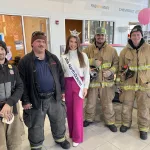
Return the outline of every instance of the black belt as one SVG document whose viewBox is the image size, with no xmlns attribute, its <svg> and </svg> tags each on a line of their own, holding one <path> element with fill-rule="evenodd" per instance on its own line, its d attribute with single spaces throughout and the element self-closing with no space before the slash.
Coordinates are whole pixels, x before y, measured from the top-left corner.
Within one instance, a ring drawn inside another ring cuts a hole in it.
<svg viewBox="0 0 150 150">
<path fill-rule="evenodd" d="M 42 99 L 47 99 L 54 95 L 54 92 L 49 92 L 47 93 L 39 93 L 39 97 Z"/>
</svg>

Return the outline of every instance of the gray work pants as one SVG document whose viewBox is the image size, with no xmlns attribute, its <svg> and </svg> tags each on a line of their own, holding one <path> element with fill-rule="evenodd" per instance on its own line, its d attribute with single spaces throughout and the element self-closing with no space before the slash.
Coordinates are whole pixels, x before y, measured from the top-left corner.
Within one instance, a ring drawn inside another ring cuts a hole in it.
<svg viewBox="0 0 150 150">
<path fill-rule="evenodd" d="M 41 108 L 39 109 L 35 109 L 33 108 L 29 110 L 24 110 L 23 116 L 24 120 L 25 123 L 28 128 L 28 138 L 30 143 L 31 149 L 41 149 L 44 139 L 44 123 L 46 114 L 48 115 L 50 122 L 52 134 L 55 141 L 60 142 L 64 141 L 65 139 L 65 134 L 66 130 L 65 123 L 65 107 L 63 101 L 58 101 L 53 98 L 53 96 L 49 97 L 51 98 L 41 100 Z"/>
</svg>

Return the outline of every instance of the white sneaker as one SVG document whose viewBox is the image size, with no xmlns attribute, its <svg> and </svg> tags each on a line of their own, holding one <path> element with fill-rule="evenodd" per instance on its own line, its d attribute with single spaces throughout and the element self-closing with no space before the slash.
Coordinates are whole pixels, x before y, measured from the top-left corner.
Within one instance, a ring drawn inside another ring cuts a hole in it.
<svg viewBox="0 0 150 150">
<path fill-rule="evenodd" d="M 79 144 L 80 143 L 73 142 L 73 147 L 77 147 Z"/>
</svg>

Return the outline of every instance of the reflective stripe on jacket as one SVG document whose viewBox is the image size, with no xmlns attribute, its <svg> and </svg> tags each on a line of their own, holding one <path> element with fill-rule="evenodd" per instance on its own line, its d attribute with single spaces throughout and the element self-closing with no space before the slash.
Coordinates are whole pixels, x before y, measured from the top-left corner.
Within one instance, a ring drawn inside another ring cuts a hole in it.
<svg viewBox="0 0 150 150">
<path fill-rule="evenodd" d="M 91 66 L 95 66 L 95 61 L 96 59 L 102 61 L 102 63 L 100 67 L 99 68 L 99 75 L 96 80 L 94 80 L 90 83 L 90 87 L 93 88 L 102 86 L 103 87 L 110 87 L 114 85 L 114 80 L 113 78 L 110 82 L 110 80 L 106 80 L 103 76 L 103 71 L 109 70 L 113 73 L 115 74 L 118 70 L 118 62 L 119 60 L 118 55 L 115 49 L 106 43 L 103 46 L 100 50 L 97 48 L 96 47 L 94 43 L 87 48 L 83 50 L 87 55 L 89 59 L 90 65 Z"/>
<path fill-rule="evenodd" d="M 120 76 L 116 79 L 119 81 L 120 79 L 120 83 L 123 90 L 135 90 L 133 91 L 142 90 L 140 91 L 150 90 L 150 45 L 146 43 L 145 43 L 137 50 L 132 48 L 129 44 L 121 51 L 119 61 L 119 71 L 121 71 L 123 65 L 128 65 L 131 70 L 135 71 L 135 73 L 133 77 L 126 80 L 121 76 Z"/>
</svg>

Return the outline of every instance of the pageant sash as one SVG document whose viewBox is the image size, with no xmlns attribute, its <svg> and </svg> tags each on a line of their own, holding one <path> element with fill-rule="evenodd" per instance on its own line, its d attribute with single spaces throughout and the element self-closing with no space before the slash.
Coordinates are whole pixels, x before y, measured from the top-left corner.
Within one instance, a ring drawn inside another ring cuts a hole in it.
<svg viewBox="0 0 150 150">
<path fill-rule="evenodd" d="M 84 86 L 82 81 L 80 77 L 76 72 L 73 66 L 67 57 L 63 57 L 63 58 L 65 61 L 69 69 L 69 70 L 71 73 L 74 79 L 80 88 L 79 95 L 79 97 L 83 99 L 83 88 Z"/>
</svg>

